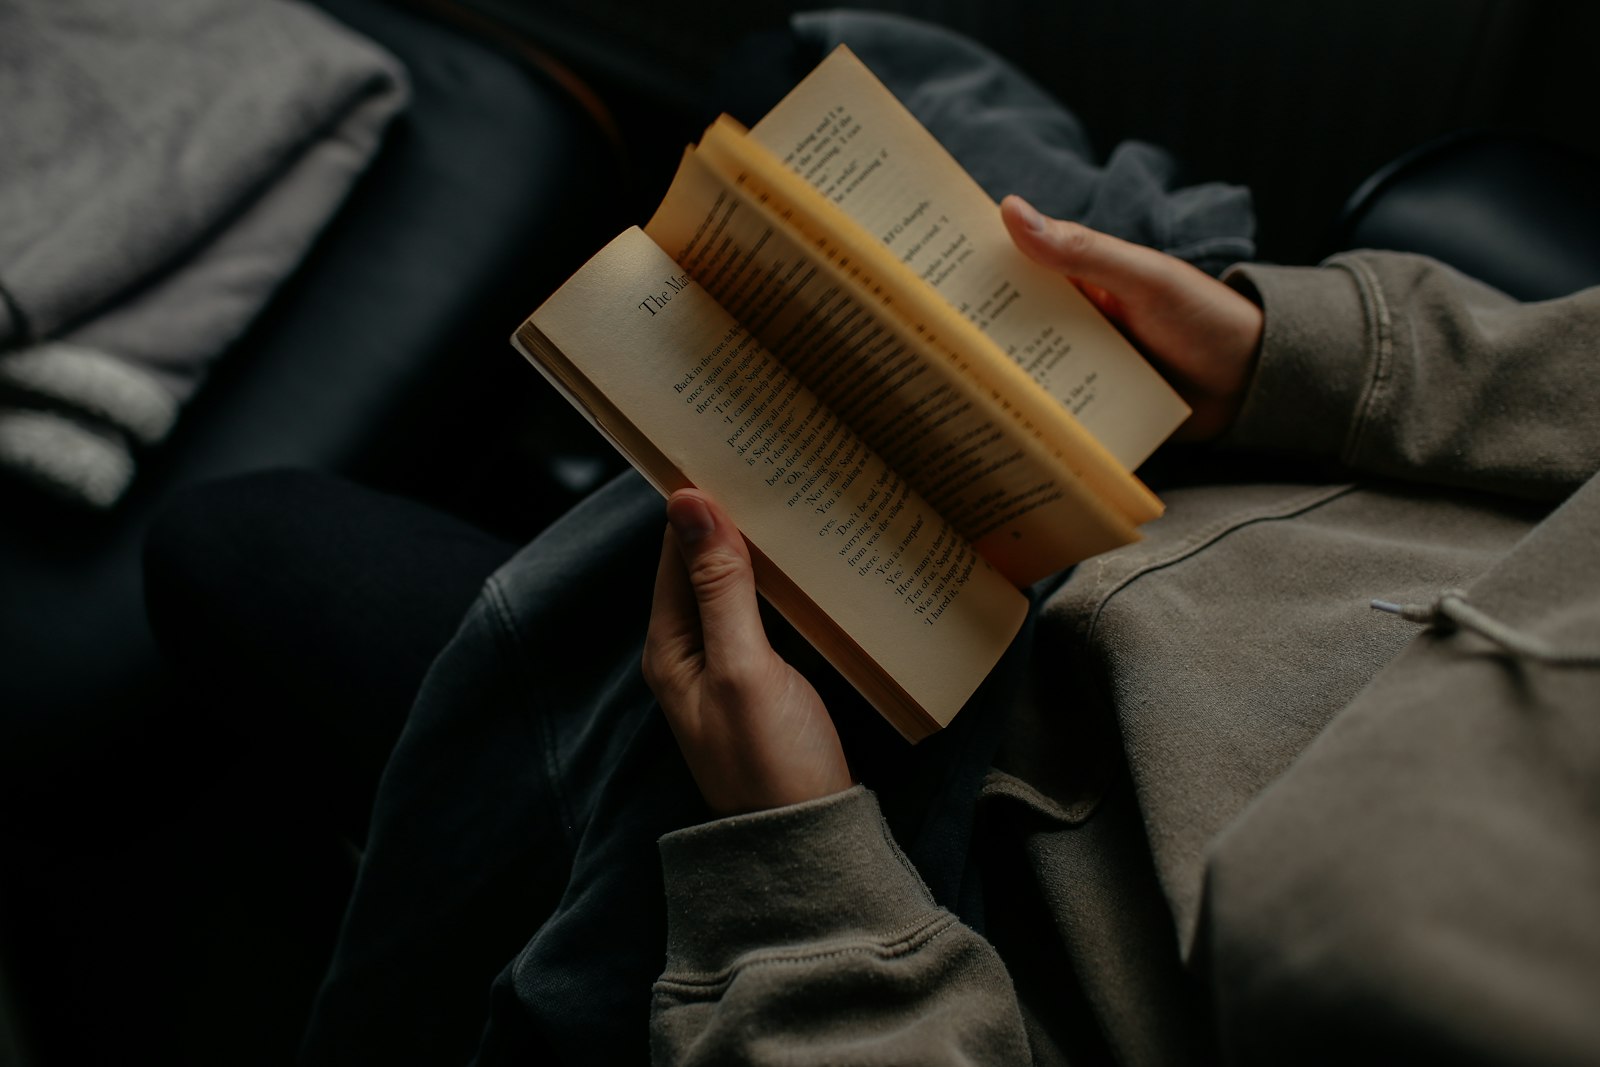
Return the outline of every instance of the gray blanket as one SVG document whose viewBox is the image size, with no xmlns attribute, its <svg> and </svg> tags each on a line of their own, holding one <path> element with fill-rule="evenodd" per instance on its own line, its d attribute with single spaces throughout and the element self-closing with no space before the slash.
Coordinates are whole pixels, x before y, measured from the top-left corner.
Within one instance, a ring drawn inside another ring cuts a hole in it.
<svg viewBox="0 0 1600 1067">
<path fill-rule="evenodd" d="M 243 330 L 301 258 L 377 148 L 382 130 L 407 99 L 405 73 L 393 58 L 315 10 L 287 0 L 163 0 L 158 4 L 118 4 L 95 0 L 8 0 L 0 12 L 0 465 L 72 499 L 100 508 L 116 503 L 132 478 L 139 449 L 160 442 L 215 360 Z"/>
</svg>

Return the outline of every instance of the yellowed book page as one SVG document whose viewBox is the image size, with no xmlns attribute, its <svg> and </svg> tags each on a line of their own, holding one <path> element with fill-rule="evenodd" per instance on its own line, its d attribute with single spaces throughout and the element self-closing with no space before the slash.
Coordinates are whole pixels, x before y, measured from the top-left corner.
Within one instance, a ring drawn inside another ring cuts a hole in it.
<svg viewBox="0 0 1600 1067">
<path fill-rule="evenodd" d="M 861 266 L 825 248 L 801 243 L 773 213 L 780 200 L 765 204 L 703 163 L 700 151 L 687 154 L 647 233 L 737 319 L 743 323 L 1012 582 L 1021 586 L 1087 557 L 1135 539 L 1137 532 L 1006 406 L 1005 395 L 976 389 L 964 376 L 958 355 L 940 350 L 885 310 L 873 279 Z"/>
<path fill-rule="evenodd" d="M 708 129 L 695 154 L 747 196 L 750 206 L 792 231 L 826 259 L 873 276 L 869 290 L 880 306 L 933 349 L 948 354 L 967 382 L 969 395 L 989 394 L 1012 421 L 1082 479 L 1105 504 L 1131 524 L 1149 521 L 1161 514 L 1162 503 L 1055 398 L 932 287 L 915 276 L 862 227 L 748 136 L 736 122 L 724 116 Z"/>
<path fill-rule="evenodd" d="M 793 606 L 766 587 L 790 582 L 940 725 L 954 715 L 1001 655 L 1026 614 L 1026 600 L 807 388 L 639 229 L 629 229 L 593 258 L 531 317 L 528 324 L 566 357 L 564 389 L 583 394 L 592 415 L 599 397 L 608 408 L 595 421 L 620 429 L 619 436 L 658 451 L 654 481 L 668 489 L 673 472 L 717 497 L 782 580 L 763 586 L 781 612 Z M 814 618 L 790 618 L 810 638 Z"/>
<path fill-rule="evenodd" d="M 981 329 L 1071 411 L 1123 466 L 1134 470 L 1189 415 L 1186 405 L 1108 321 L 1066 279 L 1032 262 L 1014 248 L 993 201 L 934 138 L 848 49 L 840 46 L 750 131 L 750 135 L 862 226 Z"/>
</svg>

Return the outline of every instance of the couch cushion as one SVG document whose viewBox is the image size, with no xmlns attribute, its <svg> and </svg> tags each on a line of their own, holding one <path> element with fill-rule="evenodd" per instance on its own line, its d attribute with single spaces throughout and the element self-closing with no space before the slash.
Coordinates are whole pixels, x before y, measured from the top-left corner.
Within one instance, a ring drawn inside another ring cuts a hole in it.
<svg viewBox="0 0 1600 1067">
<path fill-rule="evenodd" d="M 1600 162 L 1555 143 L 1530 136 L 1468 132 L 1435 140 L 1401 156 L 1364 182 L 1347 204 L 1333 250 L 1367 247 L 1430 255 L 1521 300 L 1548 300 L 1600 283 L 1600 212 L 1594 208 L 1594 191 L 1600 184 Z"/>
</svg>

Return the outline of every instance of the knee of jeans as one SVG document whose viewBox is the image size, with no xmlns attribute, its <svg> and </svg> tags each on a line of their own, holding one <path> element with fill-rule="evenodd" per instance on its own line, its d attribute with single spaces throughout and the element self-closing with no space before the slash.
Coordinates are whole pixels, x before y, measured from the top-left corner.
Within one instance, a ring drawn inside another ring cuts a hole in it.
<svg viewBox="0 0 1600 1067">
<path fill-rule="evenodd" d="M 294 508 L 293 499 L 303 500 L 308 489 L 327 480 L 325 476 L 298 470 L 265 470 L 195 484 L 176 491 L 158 511 L 146 535 L 142 556 L 146 613 L 158 644 L 167 655 L 180 653 L 189 633 L 224 615 L 227 605 L 237 606 L 248 585 L 260 583 L 260 548 L 277 521 Z"/>
</svg>

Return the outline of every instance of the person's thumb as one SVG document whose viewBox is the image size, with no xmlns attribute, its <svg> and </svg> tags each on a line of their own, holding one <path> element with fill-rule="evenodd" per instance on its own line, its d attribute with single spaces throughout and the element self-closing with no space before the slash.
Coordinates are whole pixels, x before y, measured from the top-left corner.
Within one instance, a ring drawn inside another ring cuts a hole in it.
<svg viewBox="0 0 1600 1067">
<path fill-rule="evenodd" d="M 1017 247 L 1035 261 L 1069 277 L 1125 298 L 1142 291 L 1162 275 L 1165 257 L 1155 251 L 1094 230 L 1078 223 L 1050 218 L 1040 213 L 1021 197 L 1010 194 L 1001 203 L 1002 218 Z"/>
<path fill-rule="evenodd" d="M 703 642 L 708 663 L 731 665 L 767 648 L 758 609 L 755 580 L 748 549 L 733 522 L 715 502 L 695 489 L 674 492 L 667 504 L 667 518 L 686 568 L 700 617 Z"/>
</svg>

